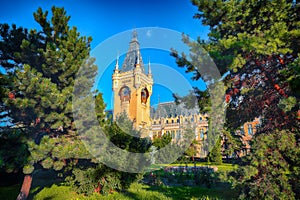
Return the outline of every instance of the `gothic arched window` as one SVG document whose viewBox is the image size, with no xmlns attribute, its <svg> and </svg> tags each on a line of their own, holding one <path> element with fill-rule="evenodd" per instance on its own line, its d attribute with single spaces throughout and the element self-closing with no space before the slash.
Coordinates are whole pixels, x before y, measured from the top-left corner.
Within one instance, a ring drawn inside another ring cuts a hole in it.
<svg viewBox="0 0 300 200">
<path fill-rule="evenodd" d="M 121 88 L 119 92 L 119 95 L 122 102 L 125 101 L 129 101 L 130 99 L 130 91 L 129 87 L 125 86 Z"/>
<path fill-rule="evenodd" d="M 147 103 L 147 100 L 149 96 L 149 92 L 148 92 L 147 88 L 143 88 L 141 92 L 141 102 L 145 104 Z"/>
</svg>

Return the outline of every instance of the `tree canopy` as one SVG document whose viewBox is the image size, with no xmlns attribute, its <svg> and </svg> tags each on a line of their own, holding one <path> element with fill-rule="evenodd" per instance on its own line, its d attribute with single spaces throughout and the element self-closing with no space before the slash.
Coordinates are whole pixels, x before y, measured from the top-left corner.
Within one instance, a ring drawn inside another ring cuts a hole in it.
<svg viewBox="0 0 300 200">
<path fill-rule="evenodd" d="M 41 26 L 37 31 L 36 29 L 28 30 L 14 25 L 0 24 L 0 65 L 6 70 L 1 75 L 1 94 L 1 109 L 2 119 L 6 121 L 7 126 L 1 128 L 9 131 L 13 135 L 15 130 L 21 133 L 26 139 L 23 144 L 27 146 L 29 153 L 24 162 L 23 173 L 30 174 L 33 172 L 36 165 L 40 165 L 47 169 L 52 168 L 56 170 L 60 170 L 65 166 L 80 158 L 88 159 L 92 158 L 86 150 L 77 136 L 76 129 L 73 124 L 72 103 L 72 97 L 74 84 L 79 68 L 87 68 L 88 74 L 85 74 L 87 78 L 89 86 L 93 84 L 93 78 L 95 77 L 97 68 L 93 63 L 94 59 L 89 58 L 91 37 L 87 37 L 81 36 L 77 29 L 68 25 L 70 18 L 66 13 L 64 8 L 52 7 L 52 14 L 50 20 L 48 16 L 48 11 L 44 11 L 40 8 L 33 14 L 35 21 Z M 22 188 L 20 198 L 28 195 L 28 189 Z"/>
<path fill-rule="evenodd" d="M 199 12 L 194 15 L 195 19 L 201 20 L 202 24 L 210 26 L 209 41 L 204 41 L 199 38 L 195 43 L 184 37 L 184 41 L 191 47 L 191 53 L 197 54 L 196 46 L 200 46 L 206 50 L 215 62 L 223 78 L 226 88 L 225 102 L 226 110 L 226 128 L 233 130 L 237 129 L 246 122 L 250 122 L 258 116 L 261 120 L 261 124 L 253 141 L 251 157 L 245 162 L 248 167 L 241 169 L 241 175 L 238 180 L 238 184 L 243 188 L 241 197 L 249 199 L 265 198 L 276 199 L 292 199 L 299 198 L 299 188 L 296 183 L 299 179 L 299 113 L 300 107 L 299 102 L 299 80 L 300 18 L 300 8 L 299 1 L 287 0 L 278 0 L 274 1 L 268 0 L 257 1 L 253 0 L 243 0 L 239 1 L 233 0 L 224 1 L 220 0 L 192 0 L 192 4 L 196 6 Z M 178 66 L 186 68 L 188 72 L 193 72 L 195 80 L 208 78 L 198 72 L 199 66 L 194 66 L 192 61 L 187 59 L 187 56 L 173 52 L 172 54 L 176 59 Z M 278 135 L 282 135 L 280 141 L 283 146 L 288 145 L 291 149 L 283 149 L 279 144 L 272 141 Z M 207 104 L 207 94 L 199 99 L 199 103 Z M 200 64 L 205 68 L 205 61 Z"/>
</svg>

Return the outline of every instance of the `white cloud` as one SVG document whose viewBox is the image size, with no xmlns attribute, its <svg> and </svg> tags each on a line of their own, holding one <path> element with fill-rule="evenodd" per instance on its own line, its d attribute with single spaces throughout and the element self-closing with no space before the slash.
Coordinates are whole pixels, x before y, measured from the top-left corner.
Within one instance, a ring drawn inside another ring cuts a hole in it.
<svg viewBox="0 0 300 200">
<path fill-rule="evenodd" d="M 146 33 L 146 35 L 147 37 L 151 37 L 152 35 L 152 30 L 148 30 Z"/>
</svg>

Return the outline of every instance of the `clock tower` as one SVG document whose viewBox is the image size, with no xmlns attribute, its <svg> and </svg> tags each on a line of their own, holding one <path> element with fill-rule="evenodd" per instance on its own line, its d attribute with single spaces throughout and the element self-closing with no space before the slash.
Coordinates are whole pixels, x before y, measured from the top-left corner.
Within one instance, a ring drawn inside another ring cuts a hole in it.
<svg viewBox="0 0 300 200">
<path fill-rule="evenodd" d="M 134 123 L 134 127 L 138 130 L 145 129 L 149 129 L 151 125 L 150 110 L 150 98 L 152 93 L 153 80 L 149 61 L 148 68 L 148 72 L 146 73 L 142 57 L 140 52 L 140 48 L 139 43 L 137 39 L 137 32 L 134 30 L 132 38 L 129 44 L 129 49 L 127 53 L 121 68 L 119 68 L 119 59 L 117 59 L 113 75 L 112 76 L 113 85 L 112 87 L 114 94 L 114 104 L 113 113 L 114 119 L 124 111 L 128 116 Z"/>
</svg>

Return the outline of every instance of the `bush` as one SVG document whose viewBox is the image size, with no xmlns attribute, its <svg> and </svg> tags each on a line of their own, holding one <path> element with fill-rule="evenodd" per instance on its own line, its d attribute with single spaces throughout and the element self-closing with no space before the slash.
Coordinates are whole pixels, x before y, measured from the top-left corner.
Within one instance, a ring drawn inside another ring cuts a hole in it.
<svg viewBox="0 0 300 200">
<path fill-rule="evenodd" d="M 222 160 L 221 147 L 221 139 L 220 137 L 211 151 L 208 156 L 208 161 L 218 165 L 222 164 Z"/>
<path fill-rule="evenodd" d="M 107 195 L 115 192 L 119 192 L 123 190 L 128 188 L 132 182 L 142 179 L 142 174 L 136 174 L 123 172 L 111 169 L 100 163 L 97 167 L 91 167 L 87 169 L 79 169 L 77 168 L 73 170 L 73 176 L 68 177 L 66 178 L 67 184 L 73 187 L 78 193 L 82 193 L 88 195 L 90 195 L 95 192 L 100 194 Z"/>
</svg>

